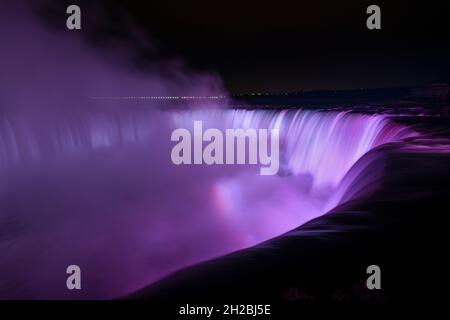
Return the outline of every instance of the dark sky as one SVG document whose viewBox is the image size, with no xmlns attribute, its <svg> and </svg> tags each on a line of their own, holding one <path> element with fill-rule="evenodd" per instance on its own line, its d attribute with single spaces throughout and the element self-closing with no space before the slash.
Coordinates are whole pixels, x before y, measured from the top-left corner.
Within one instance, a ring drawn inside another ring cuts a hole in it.
<svg viewBox="0 0 450 320">
<path fill-rule="evenodd" d="M 221 75 L 227 87 L 232 93 L 251 92 L 295 91 L 299 90 L 397 86 L 423 84 L 432 81 L 449 79 L 450 69 L 449 12 L 445 6 L 445 1 L 408 1 L 404 0 L 388 1 L 338 1 L 334 0 L 292 1 L 277 0 L 268 2 L 248 0 L 232 1 L 147 1 L 129 0 L 89 1 L 79 0 L 79 4 L 90 19 L 103 22 L 102 33 L 84 28 L 86 32 L 97 33 L 97 40 L 110 32 L 127 36 L 127 25 L 133 20 L 156 45 L 163 56 L 182 56 L 192 68 L 215 71 Z M 366 7 L 371 4 L 380 5 L 382 12 L 382 30 L 369 31 L 366 27 Z M 101 20 L 93 14 L 92 2 L 106 14 Z M 68 2 L 77 4 L 76 0 Z"/>
</svg>

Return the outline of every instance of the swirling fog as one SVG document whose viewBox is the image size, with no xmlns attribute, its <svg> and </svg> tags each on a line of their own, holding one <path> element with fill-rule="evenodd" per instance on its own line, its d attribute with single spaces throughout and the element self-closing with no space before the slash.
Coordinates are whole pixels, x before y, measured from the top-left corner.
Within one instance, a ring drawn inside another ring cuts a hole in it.
<svg viewBox="0 0 450 320">
<path fill-rule="evenodd" d="M 352 168 L 363 155 L 379 145 L 405 138 L 412 133 L 383 116 L 303 110 L 278 111 L 260 110 L 233 110 L 231 101 L 227 108 L 205 103 L 195 110 L 186 104 L 185 110 L 156 110 L 155 105 L 91 99 L 95 96 L 190 94 L 195 95 L 222 94 L 220 81 L 213 75 L 194 73 L 178 61 L 160 61 L 157 68 L 148 74 L 132 71 L 119 63 L 115 65 L 101 53 L 90 48 L 79 39 L 51 32 L 23 11 L 7 11 L 8 7 L 0 12 L 0 22 L 13 19 L 18 23 L 0 23 L 0 30 L 4 43 L 0 55 L 0 235 L 0 298 L 108 298 L 126 295 L 183 267 L 253 245 L 286 232 L 309 220 L 325 213 L 339 203 L 353 181 Z M 194 120 L 202 120 L 205 127 L 224 128 L 279 128 L 281 133 L 280 172 L 274 176 L 260 176 L 256 166 L 175 166 L 170 159 L 172 130 L 179 127 L 191 128 Z M 66 267 L 72 264 L 81 266 L 83 291 L 66 290 Z"/>
</svg>

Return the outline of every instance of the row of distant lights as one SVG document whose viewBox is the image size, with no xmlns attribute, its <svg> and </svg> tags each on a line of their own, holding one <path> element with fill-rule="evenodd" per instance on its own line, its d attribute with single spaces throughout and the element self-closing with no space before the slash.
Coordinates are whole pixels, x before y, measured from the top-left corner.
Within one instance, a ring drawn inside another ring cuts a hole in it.
<svg viewBox="0 0 450 320">
<path fill-rule="evenodd" d="M 123 97 L 93 97 L 93 99 L 105 99 L 126 100 L 201 100 L 220 99 L 224 99 L 228 97 L 226 96 L 127 96 Z"/>
<path fill-rule="evenodd" d="M 248 95 L 253 96 L 261 96 L 278 95 L 289 95 L 289 93 L 288 92 L 282 93 L 272 93 L 266 92 L 264 93 L 256 93 L 240 94 L 235 95 L 238 96 L 250 96 Z"/>
<path fill-rule="evenodd" d="M 220 95 L 218 96 L 127 96 L 105 97 L 91 97 L 94 99 L 105 99 L 126 100 L 197 100 L 220 99 L 225 99 L 229 97 L 224 95 Z M 243 96 L 264 96 L 273 95 L 270 93 L 250 93 L 248 94 L 238 94 L 234 96 L 238 97 Z M 289 95 L 289 93 L 285 92 L 277 95 Z"/>
</svg>

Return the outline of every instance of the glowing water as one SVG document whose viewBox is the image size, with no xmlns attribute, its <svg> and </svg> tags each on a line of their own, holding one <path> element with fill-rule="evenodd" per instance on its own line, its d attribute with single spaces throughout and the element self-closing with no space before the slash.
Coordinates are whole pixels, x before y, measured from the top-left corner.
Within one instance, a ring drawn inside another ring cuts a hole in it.
<svg viewBox="0 0 450 320">
<path fill-rule="evenodd" d="M 121 100 L 95 100 L 90 97 L 147 95 L 158 96 L 174 95 L 207 96 L 223 95 L 220 80 L 214 75 L 191 72 L 178 60 L 161 59 L 144 72 L 128 62 L 133 52 L 124 53 L 112 44 L 104 51 L 94 49 L 84 42 L 81 33 L 52 32 L 36 18 L 27 1 L 13 1 L 0 10 L 0 34 L 2 41 L 0 59 L 0 298 L 110 298 L 130 293 L 182 267 L 250 246 L 288 231 L 325 212 L 341 201 L 365 192 L 371 180 L 366 178 L 365 163 L 357 160 L 376 145 L 404 138 L 408 133 L 382 116 L 375 116 L 314 111 L 247 111 L 243 110 L 183 111 L 153 111 L 163 106 L 154 101 L 124 104 Z M 226 128 L 279 128 L 281 132 L 281 170 L 278 176 L 261 176 L 255 166 L 174 166 L 170 158 L 170 134 L 175 127 L 191 127 L 194 120 L 202 120 L 205 127 Z M 82 272 L 82 291 L 66 290 L 66 267 L 72 264 L 80 265 Z M 184 109 L 191 108 L 187 100 Z"/>
<path fill-rule="evenodd" d="M 286 232 L 323 213 L 337 204 L 345 190 L 338 184 L 361 156 L 378 145 L 404 138 L 410 133 L 402 127 L 394 124 L 383 116 L 298 110 L 286 111 L 241 110 L 187 111 L 160 112 L 128 110 L 109 112 L 48 113 L 41 118 L 24 113 L 4 113 L 0 119 L 0 200 L 1 216 L 0 296 L 26 297 L 113 297 L 131 292 L 181 267 L 249 246 Z M 170 133 L 173 128 L 192 126 L 193 120 L 202 120 L 206 127 L 227 128 L 279 128 L 281 135 L 281 169 L 279 176 L 259 176 L 257 166 L 174 166 L 170 160 Z M 76 263 L 82 267 L 85 281 L 84 290 L 75 294 L 65 289 L 65 266 Z"/>
</svg>

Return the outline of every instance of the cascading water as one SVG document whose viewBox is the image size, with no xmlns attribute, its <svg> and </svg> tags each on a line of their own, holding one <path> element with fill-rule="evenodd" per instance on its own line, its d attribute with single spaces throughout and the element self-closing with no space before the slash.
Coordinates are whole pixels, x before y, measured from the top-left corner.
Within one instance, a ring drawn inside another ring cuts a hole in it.
<svg viewBox="0 0 450 320">
<path fill-rule="evenodd" d="M 359 158 L 377 145 L 406 138 L 410 132 L 381 115 L 364 115 L 345 112 L 330 112 L 299 110 L 270 111 L 256 110 L 137 111 L 132 108 L 125 111 L 81 112 L 68 115 L 46 114 L 45 119 L 20 113 L 4 113 L 0 120 L 1 181 L 0 186 L 0 246 L 2 253 L 0 260 L 0 295 L 23 297 L 74 297 L 58 283 L 65 283 L 64 265 L 77 264 L 83 267 L 85 287 L 78 297 L 114 297 L 131 292 L 158 279 L 179 268 L 256 244 L 288 231 L 321 214 L 339 203 L 339 184 Z M 173 165 L 170 159 L 170 133 L 174 128 L 192 126 L 193 120 L 202 120 L 205 127 L 226 128 L 278 128 L 280 132 L 280 173 L 275 176 L 260 176 L 253 166 L 218 166 Z"/>
<path fill-rule="evenodd" d="M 377 145 L 405 138 L 410 133 L 383 116 L 300 110 L 279 111 L 257 110 L 220 110 L 210 104 L 208 110 L 186 110 L 193 106 L 183 105 L 183 111 L 155 111 L 162 106 L 152 101 L 124 103 L 120 100 L 97 100 L 92 98 L 141 95 L 169 95 L 214 96 L 223 94 L 219 80 L 214 75 L 193 73 L 185 68 L 181 62 L 163 59 L 144 72 L 129 66 L 126 57 L 111 57 L 117 50 L 94 50 L 79 38 L 80 33 L 52 33 L 38 21 L 25 1 L 13 1 L 0 11 L 0 33 L 2 41 L 0 88 L 0 298 L 109 298 L 124 295 L 149 284 L 180 268 L 256 244 L 290 230 L 313 218 L 325 213 L 340 202 L 360 193 L 352 182 L 360 179 L 365 166 L 357 160 Z M 170 157 L 173 144 L 170 140 L 172 130 L 180 127 L 191 128 L 194 120 L 202 120 L 205 128 L 279 128 L 281 168 L 277 176 L 261 176 L 253 165 L 174 166 Z M 80 265 L 83 274 L 82 290 L 69 291 L 66 287 L 66 267 L 73 264 Z"/>
</svg>

